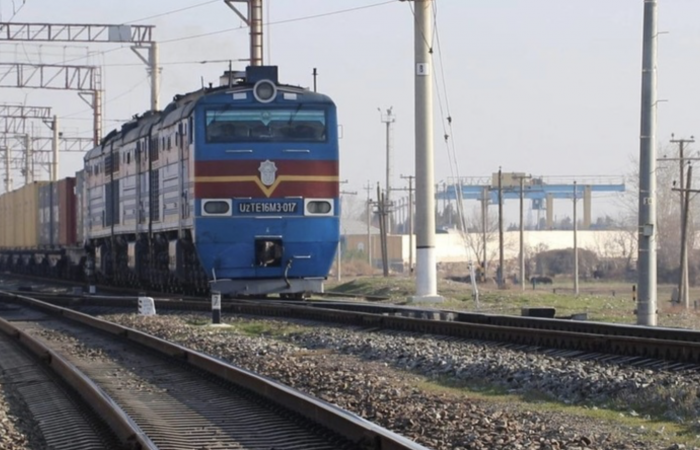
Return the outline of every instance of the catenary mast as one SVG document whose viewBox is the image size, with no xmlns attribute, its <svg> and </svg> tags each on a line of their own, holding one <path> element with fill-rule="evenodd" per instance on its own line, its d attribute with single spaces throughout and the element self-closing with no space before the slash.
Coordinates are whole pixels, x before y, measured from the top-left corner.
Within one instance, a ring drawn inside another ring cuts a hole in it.
<svg viewBox="0 0 700 450">
<path fill-rule="evenodd" d="M 263 65 L 263 0 L 225 0 L 226 5 L 235 12 L 250 28 L 250 66 L 259 66 Z M 247 15 L 242 13 L 233 3 L 246 3 L 247 7 Z"/>
<path fill-rule="evenodd" d="M 431 59 L 433 35 L 432 26 L 433 16 L 432 12 L 433 0 L 414 0 L 415 21 L 414 34 L 415 70 L 415 152 L 416 190 L 416 246 L 417 250 L 416 271 L 416 290 L 415 301 L 443 301 L 437 294 L 435 231 L 434 165 L 433 130 L 432 64 Z"/>
<path fill-rule="evenodd" d="M 656 165 L 656 107 L 657 103 L 656 80 L 657 50 L 657 0 L 644 0 L 643 53 L 642 72 L 641 107 L 640 151 L 638 239 L 638 291 L 637 324 L 656 326 L 657 290 L 656 219 L 655 191 L 656 187 L 655 175 Z"/>
</svg>

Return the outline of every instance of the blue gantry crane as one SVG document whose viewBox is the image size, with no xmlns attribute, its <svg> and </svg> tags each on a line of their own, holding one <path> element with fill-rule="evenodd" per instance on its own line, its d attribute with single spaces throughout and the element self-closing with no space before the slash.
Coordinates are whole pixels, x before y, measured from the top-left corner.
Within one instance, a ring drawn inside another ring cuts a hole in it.
<svg viewBox="0 0 700 450">
<path fill-rule="evenodd" d="M 625 192 L 625 186 L 624 181 L 610 177 L 577 177 L 575 182 L 563 182 L 562 177 L 535 177 L 521 173 L 501 173 L 501 188 L 503 200 L 520 198 L 520 180 L 523 179 L 523 197 L 531 202 L 531 209 L 536 210 L 546 210 L 546 228 L 553 228 L 553 199 L 573 199 L 575 194 L 577 199 L 583 199 L 584 210 L 583 219 L 583 229 L 589 229 L 591 224 L 591 208 L 592 196 L 593 192 L 604 193 Z M 437 192 L 437 200 L 457 201 L 457 193 L 461 191 L 461 199 L 466 200 L 476 200 L 488 204 L 498 204 L 498 173 L 494 173 L 489 181 L 487 177 L 471 178 L 462 178 L 445 182 L 440 187 Z M 575 177 L 566 177 L 572 179 Z"/>
</svg>

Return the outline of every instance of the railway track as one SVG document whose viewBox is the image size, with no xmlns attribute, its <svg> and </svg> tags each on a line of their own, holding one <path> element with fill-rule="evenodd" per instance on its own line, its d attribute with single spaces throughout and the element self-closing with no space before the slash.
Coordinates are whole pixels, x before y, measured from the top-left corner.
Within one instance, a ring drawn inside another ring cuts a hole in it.
<svg viewBox="0 0 700 450">
<path fill-rule="evenodd" d="M 414 332 L 468 339 L 474 339 L 579 352 L 598 353 L 633 358 L 665 360 L 681 364 L 700 364 L 700 331 L 554 319 L 494 315 L 456 311 L 446 311 L 406 306 L 354 302 L 324 301 L 308 302 L 236 300 L 223 302 L 221 308 L 222 314 L 241 314 L 320 321 L 358 326 L 367 328 Z M 53 303 L 74 308 L 92 306 L 137 309 L 137 297 L 99 296 L 81 296 L 58 294 L 33 294 Z M 154 299 L 157 311 L 210 311 L 210 302 L 204 301 Z"/>
<path fill-rule="evenodd" d="M 33 425 L 40 424 L 42 446 L 46 448 L 84 450 L 100 448 L 109 448 L 116 449 L 122 447 L 116 435 L 112 432 L 107 424 L 94 414 L 86 403 L 82 401 L 75 391 L 57 375 L 37 363 L 37 359 L 23 349 L 8 335 L 0 332 L 0 368 L 2 384 L 12 388 L 27 406 L 27 421 Z"/>
<path fill-rule="evenodd" d="M 337 298 L 338 294 L 331 294 L 335 300 L 306 301 L 238 299 L 222 301 L 222 314 L 244 314 L 323 321 L 371 328 L 424 333 L 574 351 L 599 353 L 634 358 L 648 358 L 694 364 L 700 363 L 700 331 L 676 328 L 649 327 L 586 321 L 498 315 L 391 304 L 380 302 L 343 301 Z M 97 296 L 54 293 L 32 293 L 46 300 L 60 305 L 76 307 L 101 305 L 124 308 L 136 308 L 137 296 Z M 155 297 L 156 309 L 162 311 L 210 311 L 209 299 L 193 297 L 178 297 L 174 300 L 172 294 L 161 294 Z"/>
<path fill-rule="evenodd" d="M 646 398 L 655 391 L 654 408 L 664 404 L 666 396 L 683 398 L 684 380 L 697 371 L 698 364 L 659 359 L 572 350 L 556 347 L 534 347 L 495 339 L 496 345 L 470 338 L 456 337 L 443 338 L 423 332 L 374 332 L 388 327 L 369 326 L 360 320 L 320 318 L 336 311 L 325 307 L 312 308 L 288 302 L 267 302 L 265 306 L 309 310 L 306 319 L 301 311 L 289 317 L 281 313 L 273 317 L 308 327 L 308 331 L 277 336 L 274 330 L 287 325 L 277 320 L 271 323 L 272 334 L 246 339 L 239 333 L 218 332 L 203 325 L 211 313 L 209 302 L 155 301 L 160 318 L 137 317 L 136 298 L 115 297 L 99 298 L 84 296 L 40 294 L 51 301 L 60 302 L 92 315 L 109 315 L 110 320 L 171 340 L 264 374 L 339 405 L 432 448 L 447 449 L 468 441 L 463 432 L 463 421 L 432 423 L 434 409 L 424 410 L 425 405 L 439 404 L 445 400 L 430 399 L 430 394 L 420 394 L 413 405 L 404 405 L 399 393 L 416 392 L 404 386 L 402 379 L 364 367 L 379 359 L 381 367 L 392 366 L 431 377 L 441 374 L 456 383 L 490 379 L 503 389 L 526 392 L 530 390 L 569 403 L 592 398 L 603 407 L 616 398 Z M 533 423 L 537 430 L 533 436 L 516 427 L 506 432 L 527 449 L 534 435 L 536 443 L 551 439 L 569 443 L 560 448 L 648 448 L 629 435 L 625 440 L 601 447 L 588 445 L 588 437 L 582 441 L 565 426 L 557 425 L 548 418 L 543 423 L 552 423 L 552 427 L 537 428 L 540 418 L 529 416 L 510 419 L 515 423 Z M 230 309 L 234 302 L 223 301 L 223 319 L 237 330 L 242 323 L 258 324 L 263 314 L 249 314 L 241 318 Z M 474 406 L 459 400 L 444 411 L 462 411 L 471 417 Z M 485 442 L 501 432 L 488 426 L 477 433 Z M 433 313 L 428 320 L 434 323 L 453 322 L 455 318 Z M 346 362 L 336 354 L 357 356 L 362 361 Z M 324 327 L 319 322 L 331 322 L 352 325 Z M 234 303 L 258 308 L 255 301 Z M 401 306 L 394 314 L 409 314 Z M 285 350 L 287 346 L 297 347 L 308 350 Z M 416 321 L 416 308 L 408 308 Z M 493 448 L 512 448 L 494 444 Z M 671 386 L 681 386 L 677 392 Z M 346 315 L 354 312 L 338 311 Z M 382 388 L 387 379 L 392 381 Z"/>
<path fill-rule="evenodd" d="M 265 448 L 288 449 L 304 448 L 353 449 L 423 449 L 423 447 L 338 408 L 221 361 L 137 331 L 25 296 L 3 292 L 3 306 L 0 310 L 0 330 L 21 343 L 69 383 L 111 428 L 123 446 L 130 448 Z"/>
</svg>

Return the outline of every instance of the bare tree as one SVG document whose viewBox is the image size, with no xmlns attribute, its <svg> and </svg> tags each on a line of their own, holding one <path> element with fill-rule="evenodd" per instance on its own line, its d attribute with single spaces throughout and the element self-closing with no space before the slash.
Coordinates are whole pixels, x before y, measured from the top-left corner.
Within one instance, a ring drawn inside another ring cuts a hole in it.
<svg viewBox="0 0 700 450">
<path fill-rule="evenodd" d="M 657 263 L 657 275 L 659 280 L 665 282 L 676 282 L 678 277 L 680 262 L 680 225 L 681 221 L 679 197 L 678 193 L 672 190 L 674 186 L 678 187 L 679 174 L 677 161 L 666 163 L 661 161 L 657 164 L 656 175 L 657 188 L 656 193 L 656 201 Z M 620 205 L 621 214 L 619 221 L 623 229 L 628 230 L 634 235 L 635 246 L 633 250 L 628 242 L 618 242 L 626 249 L 636 252 L 638 201 L 638 171 L 635 169 L 626 179 L 627 191 L 621 196 Z M 700 213 L 697 207 L 697 199 L 693 199 L 690 209 L 688 241 L 688 248 L 693 249 L 696 232 L 693 219 Z M 696 264 L 694 252 L 689 252 L 689 267 Z M 670 147 L 665 149 L 660 149 L 659 154 L 673 154 L 674 149 Z M 638 167 L 638 163 L 634 162 L 634 168 Z"/>
<path fill-rule="evenodd" d="M 466 246 L 471 253 L 475 255 L 478 262 L 487 261 L 488 264 L 495 258 L 498 253 L 497 245 L 492 244 L 497 241 L 498 225 L 497 213 L 488 213 L 486 220 L 486 230 L 484 234 L 484 223 L 481 212 L 481 206 L 475 206 L 472 211 L 472 214 L 465 217 L 465 222 L 468 232 L 462 234 Z M 484 235 L 486 239 L 488 255 L 484 256 Z M 489 242 L 491 248 L 489 249 Z"/>
<path fill-rule="evenodd" d="M 342 195 L 341 198 L 342 203 L 341 206 L 341 214 L 343 218 L 361 220 L 366 220 L 367 213 L 366 212 L 366 200 L 354 195 Z"/>
</svg>

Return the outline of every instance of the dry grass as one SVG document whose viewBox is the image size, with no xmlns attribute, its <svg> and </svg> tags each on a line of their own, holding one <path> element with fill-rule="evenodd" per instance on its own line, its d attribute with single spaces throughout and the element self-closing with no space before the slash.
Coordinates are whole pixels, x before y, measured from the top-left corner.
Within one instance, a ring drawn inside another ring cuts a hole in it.
<svg viewBox="0 0 700 450">
<path fill-rule="evenodd" d="M 526 286 L 525 290 L 521 291 L 519 286 L 510 284 L 504 289 L 499 289 L 492 281 L 479 285 L 480 296 L 478 306 L 473 297 L 471 285 L 446 279 L 447 276 L 464 275 L 456 270 L 448 272 L 440 271 L 438 281 L 438 293 L 445 298 L 445 302 L 436 306 L 442 308 L 519 315 L 523 307 L 547 306 L 556 308 L 557 316 L 568 316 L 579 313 L 588 313 L 588 320 L 633 324 L 637 321 L 635 313 L 636 306 L 631 283 L 617 282 L 593 282 L 581 281 L 579 285 L 579 295 L 574 294 L 571 280 L 557 280 L 551 285 L 539 285 L 533 290 L 531 285 Z M 369 295 L 386 295 L 398 301 L 407 301 L 415 292 L 415 279 L 406 275 L 394 274 L 387 278 L 376 274 L 372 276 L 346 276 L 339 282 L 330 277 L 326 285 L 326 290 Z M 660 285 L 657 294 L 658 326 L 700 329 L 700 310 L 693 308 L 695 299 L 700 304 L 700 288 L 696 287 L 691 288 L 691 309 L 687 310 L 681 306 L 670 302 L 673 285 Z"/>
</svg>

